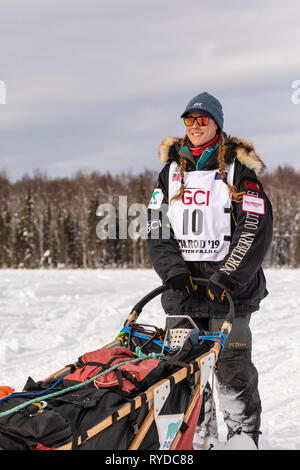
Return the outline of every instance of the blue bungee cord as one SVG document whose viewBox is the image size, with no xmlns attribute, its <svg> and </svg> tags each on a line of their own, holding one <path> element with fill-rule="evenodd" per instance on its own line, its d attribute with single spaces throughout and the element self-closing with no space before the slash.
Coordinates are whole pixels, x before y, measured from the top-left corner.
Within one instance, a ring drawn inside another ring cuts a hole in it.
<svg viewBox="0 0 300 470">
<path fill-rule="evenodd" d="M 221 346 L 222 350 L 223 349 L 226 341 L 226 337 L 225 334 L 220 331 L 214 331 L 209 333 L 211 334 L 198 336 L 198 340 L 200 344 L 201 342 L 205 341 L 218 342 Z M 123 333 L 130 334 L 130 332 L 133 336 L 141 338 L 145 338 L 145 334 L 149 334 L 151 332 L 144 330 L 146 331 L 141 332 L 133 330 L 132 333 L 131 331 L 131 327 L 127 326 L 124 326 L 119 335 L 121 336 Z M 153 338 L 152 342 L 157 345 L 161 347 L 163 347 L 163 341 L 158 340 Z M 167 353 L 172 351 L 172 347 L 165 345 L 164 349 Z"/>
<path fill-rule="evenodd" d="M 58 380 L 52 385 L 52 386 L 40 392 L 30 393 L 32 392 L 19 392 L 10 394 L 5 397 L 1 399 L 0 398 L 0 403 L 10 398 L 19 397 L 27 397 L 25 396 L 32 397 L 37 397 L 43 395 L 47 393 L 51 390 L 63 380 L 63 378 L 62 378 Z"/>
<path fill-rule="evenodd" d="M 214 331 L 216 332 L 211 332 L 211 335 L 199 336 L 199 339 L 201 339 L 204 341 L 206 340 L 214 342 L 218 342 L 221 346 L 222 350 L 224 348 L 226 340 L 226 337 L 224 333 L 219 331 Z"/>
</svg>

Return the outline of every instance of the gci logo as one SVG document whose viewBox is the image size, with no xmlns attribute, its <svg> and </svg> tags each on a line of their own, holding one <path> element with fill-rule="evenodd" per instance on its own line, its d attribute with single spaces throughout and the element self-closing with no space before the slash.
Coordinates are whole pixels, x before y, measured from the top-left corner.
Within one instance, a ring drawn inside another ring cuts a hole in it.
<svg viewBox="0 0 300 470">
<path fill-rule="evenodd" d="M 185 189 L 182 199 L 183 204 L 188 205 L 194 204 L 199 206 L 202 205 L 209 206 L 209 200 L 210 192 L 209 190 L 201 189 L 196 189 L 190 188 L 192 189 Z"/>
</svg>

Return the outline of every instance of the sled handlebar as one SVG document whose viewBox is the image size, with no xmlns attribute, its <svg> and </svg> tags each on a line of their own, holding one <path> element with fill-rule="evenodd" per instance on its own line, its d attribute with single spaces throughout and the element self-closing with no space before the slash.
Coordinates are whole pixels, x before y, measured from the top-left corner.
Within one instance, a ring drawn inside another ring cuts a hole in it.
<svg viewBox="0 0 300 470">
<path fill-rule="evenodd" d="M 170 289 L 171 288 L 164 284 L 155 289 L 150 292 L 139 301 L 133 308 L 127 318 L 125 325 L 129 326 L 133 321 L 134 323 L 142 311 L 145 305 L 157 296 Z M 231 295 L 227 292 L 225 294 L 229 304 L 229 310 L 225 318 L 224 323 L 225 325 L 227 321 L 228 327 L 227 325 L 226 331 L 228 328 L 230 333 L 231 326 L 234 318 L 235 312 L 233 300 Z M 195 284 L 207 284 L 209 280 L 202 278 L 191 278 Z"/>
</svg>

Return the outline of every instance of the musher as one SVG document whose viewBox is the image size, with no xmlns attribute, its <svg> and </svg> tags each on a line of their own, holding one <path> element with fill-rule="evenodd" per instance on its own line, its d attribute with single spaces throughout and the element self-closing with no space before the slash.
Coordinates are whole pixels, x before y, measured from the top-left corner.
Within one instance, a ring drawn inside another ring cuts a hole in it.
<svg viewBox="0 0 300 470">
<path fill-rule="evenodd" d="M 162 295 L 162 304 L 166 314 L 172 315 L 181 314 L 190 315 L 201 330 L 214 331 L 219 329 L 228 310 L 225 293 L 229 292 L 233 298 L 235 306 L 235 318 L 232 330 L 218 361 L 216 375 L 216 381 L 220 406 L 228 429 L 228 440 L 242 432 L 251 437 L 257 448 L 260 429 L 261 402 L 258 390 L 258 374 L 251 358 L 251 331 L 249 325 L 251 314 L 259 309 L 260 303 L 267 295 L 265 277 L 261 265 L 271 243 L 273 219 L 271 204 L 257 176 L 265 167 L 250 141 L 228 136 L 223 130 L 223 113 L 221 103 L 209 93 L 203 92 L 190 100 L 181 116 L 185 127 L 184 138 L 168 137 L 160 144 L 159 157 L 164 166 L 158 177 L 158 182 L 149 204 L 148 217 L 148 250 L 154 268 L 164 283 L 172 288 Z M 205 409 L 200 431 L 203 438 L 217 438 L 218 434 L 216 422 L 210 422 L 212 401 L 210 387 L 206 386 L 205 395 Z M 209 280 L 208 286 L 196 286 L 192 279 L 201 277 Z"/>
</svg>

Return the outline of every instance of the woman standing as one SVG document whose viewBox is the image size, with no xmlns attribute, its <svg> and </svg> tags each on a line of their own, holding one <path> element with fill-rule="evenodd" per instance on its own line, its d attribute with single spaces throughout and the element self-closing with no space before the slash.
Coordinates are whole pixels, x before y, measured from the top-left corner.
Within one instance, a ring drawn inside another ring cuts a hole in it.
<svg viewBox="0 0 300 470">
<path fill-rule="evenodd" d="M 272 240 L 272 207 L 257 176 L 265 166 L 256 153 L 252 144 L 248 141 L 227 136 L 223 130 L 223 113 L 221 103 L 206 91 L 191 99 L 181 117 L 185 126 L 185 136 L 181 138 L 169 137 L 162 142 L 159 153 L 160 161 L 165 165 L 159 175 L 157 186 L 149 203 L 148 250 L 154 268 L 164 283 L 171 288 L 162 295 L 162 304 L 166 314 L 173 315 L 189 314 L 201 329 L 212 331 L 219 329 L 228 310 L 225 293 L 231 293 L 235 306 L 235 318 L 231 333 L 219 358 L 216 376 L 220 405 L 228 430 L 228 439 L 242 432 L 250 435 L 257 447 L 260 424 L 261 404 L 258 389 L 258 373 L 251 360 L 251 332 L 249 326 L 251 314 L 258 309 L 261 301 L 267 294 L 265 279 L 261 265 Z M 207 399 L 202 431 L 205 438 L 208 434 L 209 400 Z M 192 280 L 194 276 L 208 279 L 207 287 L 196 287 Z M 214 427 L 215 437 L 218 430 Z"/>
</svg>

